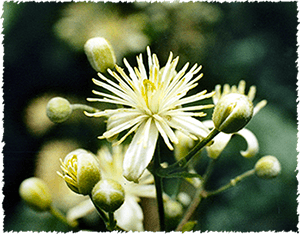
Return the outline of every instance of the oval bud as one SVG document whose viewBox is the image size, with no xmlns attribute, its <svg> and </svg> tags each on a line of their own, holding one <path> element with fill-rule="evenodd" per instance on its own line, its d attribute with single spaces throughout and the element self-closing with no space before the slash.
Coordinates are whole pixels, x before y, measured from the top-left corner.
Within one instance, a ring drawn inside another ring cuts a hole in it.
<svg viewBox="0 0 300 234">
<path fill-rule="evenodd" d="M 101 209 L 102 209 L 107 212 L 113 212 L 119 208 L 123 203 L 125 198 L 125 193 L 123 187 L 117 182 L 113 180 L 109 179 L 105 179 L 98 182 L 94 187 L 92 191 L 92 199 L 95 205 Z"/>
<path fill-rule="evenodd" d="M 21 197 L 29 206 L 35 210 L 40 211 L 46 211 L 50 210 L 51 206 L 52 200 L 49 188 L 48 187 L 43 180 L 40 179 L 35 177 L 32 177 L 27 179 L 22 182 L 19 188 L 19 193 Z"/>
<path fill-rule="evenodd" d="M 255 172 L 258 177 L 265 179 L 270 179 L 276 177 L 277 177 L 281 170 L 281 166 L 280 163 L 276 157 L 272 156 L 265 156 L 260 159 L 259 159 L 255 165 Z"/>
<path fill-rule="evenodd" d="M 227 133 L 233 133 L 238 131 L 242 129 L 249 122 L 252 117 L 253 113 L 253 104 L 248 97 L 242 94 L 236 93 L 231 93 L 222 97 L 217 103 L 214 110 L 212 119 L 214 123 L 216 129 L 222 132 Z"/>
<path fill-rule="evenodd" d="M 101 179 L 100 168 L 99 163 L 95 155 L 83 149 L 78 149 L 73 151 L 66 156 L 63 163 L 61 159 L 61 168 L 64 172 L 62 174 L 58 172 L 59 175 L 63 178 L 70 189 L 75 192 L 84 195 L 90 194 L 95 184 Z"/>
<path fill-rule="evenodd" d="M 115 55 L 113 49 L 109 42 L 105 39 L 101 37 L 90 38 L 84 45 L 84 50 L 87 56 L 88 60 L 95 71 L 104 73 L 109 68 L 113 68 L 116 62 L 116 61 Z"/>
<path fill-rule="evenodd" d="M 59 97 L 54 97 L 56 98 L 52 98 L 48 103 L 46 109 L 46 113 L 48 117 L 51 121 L 55 123 L 59 123 L 63 122 L 67 119 L 68 119 L 72 112 L 72 109 L 71 105 L 67 99 Z"/>
</svg>

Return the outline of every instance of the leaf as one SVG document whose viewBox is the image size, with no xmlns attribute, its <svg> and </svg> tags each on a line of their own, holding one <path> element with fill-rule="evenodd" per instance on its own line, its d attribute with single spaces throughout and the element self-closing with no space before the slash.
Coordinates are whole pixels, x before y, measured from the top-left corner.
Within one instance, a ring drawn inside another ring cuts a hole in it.
<svg viewBox="0 0 300 234">
<path fill-rule="evenodd" d="M 194 229 L 197 223 L 197 221 L 188 221 L 187 223 L 183 225 L 182 230 L 182 232 L 191 231 Z"/>
</svg>

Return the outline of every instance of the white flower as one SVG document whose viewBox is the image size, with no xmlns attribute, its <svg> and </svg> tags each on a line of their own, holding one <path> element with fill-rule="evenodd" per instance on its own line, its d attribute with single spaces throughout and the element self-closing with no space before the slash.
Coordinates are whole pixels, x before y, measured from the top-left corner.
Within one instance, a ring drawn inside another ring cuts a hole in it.
<svg viewBox="0 0 300 234">
<path fill-rule="evenodd" d="M 126 148 L 119 144 L 118 146 L 112 147 L 112 153 L 107 146 L 103 146 L 97 153 L 97 158 L 100 163 L 101 176 L 103 180 L 111 179 L 122 185 L 125 193 L 125 200 L 121 207 L 114 212 L 115 218 L 119 227 L 127 231 L 144 231 L 143 224 L 144 215 L 142 209 L 138 203 L 141 197 L 156 198 L 156 193 L 153 175 L 147 170 L 145 170 L 140 179 L 140 183 L 135 183 L 127 180 L 122 176 L 123 168 L 123 159 Z M 95 209 L 91 201 L 87 200 L 68 211 L 67 217 L 70 223 L 74 223 L 78 219 L 84 216 Z"/>
<path fill-rule="evenodd" d="M 88 101 L 95 101 L 112 103 L 122 105 L 122 108 L 106 110 L 96 113 L 85 113 L 89 116 L 99 117 L 104 116 L 108 117 L 107 130 L 101 138 L 111 139 L 127 129 L 129 131 L 116 143 L 119 144 L 125 140 L 127 136 L 134 132 L 135 134 L 124 157 L 123 169 L 123 174 L 128 180 L 137 182 L 140 176 L 148 165 L 153 156 L 159 134 L 161 135 L 164 141 L 170 150 L 174 150 L 171 143 L 178 144 L 178 139 L 174 132 L 176 129 L 196 140 L 207 135 L 207 130 L 203 124 L 194 117 L 201 117 L 206 115 L 198 110 L 214 107 L 212 105 L 191 105 L 187 107 L 182 107 L 182 105 L 193 103 L 213 96 L 214 92 L 206 94 L 206 90 L 193 95 L 189 97 L 185 97 L 188 91 L 196 87 L 197 81 L 201 78 L 203 74 L 194 77 L 202 68 L 196 64 L 186 73 L 189 65 L 188 63 L 177 73 L 175 69 L 179 59 L 178 57 L 173 59 L 172 51 L 164 68 L 161 68 L 156 54 L 151 55 L 150 48 L 147 46 L 149 73 L 148 75 L 146 71 L 141 54 L 137 58 L 138 68 L 133 69 L 124 58 L 124 62 L 129 72 L 129 77 L 120 67 L 116 66 L 117 73 L 110 70 L 107 71 L 115 78 L 118 83 L 114 82 L 100 74 L 98 74 L 102 81 L 93 79 L 95 84 L 113 93 L 113 95 L 97 91 L 92 92 L 104 98 L 89 98 Z"/>
<path fill-rule="evenodd" d="M 248 146 L 246 150 L 240 152 L 242 156 L 246 157 L 246 158 L 254 156 L 258 152 L 259 148 L 258 142 L 254 134 L 249 130 L 244 128 L 239 131 L 233 134 L 228 134 L 221 132 L 213 139 L 214 143 L 210 146 L 206 147 L 209 157 L 213 158 L 217 158 L 226 146 L 234 134 L 242 136 L 246 141 Z M 213 97 L 214 104 L 216 105 L 219 100 L 225 95 L 232 93 L 237 93 L 245 95 L 245 88 L 246 84 L 244 80 L 240 80 L 238 87 L 234 86 L 231 87 L 227 84 L 224 85 L 222 94 L 221 89 L 221 85 L 217 85 L 215 88 L 216 93 Z M 262 100 L 255 106 L 253 112 L 253 116 L 258 113 L 258 111 L 262 108 L 267 104 L 267 100 Z M 255 96 L 256 90 L 256 86 L 251 86 L 247 95 L 251 102 L 252 102 Z M 213 122 L 210 120 L 202 122 L 204 125 L 210 129 L 212 129 L 214 126 Z"/>
<path fill-rule="evenodd" d="M 143 173 L 138 184 L 127 180 L 123 176 L 123 160 L 126 148 L 120 145 L 112 147 L 112 153 L 108 147 L 104 146 L 98 151 L 97 155 L 100 162 L 101 175 L 103 179 L 112 179 L 116 181 L 121 184 L 124 189 L 125 193 L 125 200 L 123 204 L 119 209 L 114 212 L 115 217 L 117 221 L 117 225 L 126 230 L 139 231 L 143 231 L 143 212 L 138 202 L 140 201 L 140 197 L 148 197 L 155 198 L 156 196 L 155 188 L 154 183 L 154 179 L 151 173 L 147 169 Z"/>
</svg>

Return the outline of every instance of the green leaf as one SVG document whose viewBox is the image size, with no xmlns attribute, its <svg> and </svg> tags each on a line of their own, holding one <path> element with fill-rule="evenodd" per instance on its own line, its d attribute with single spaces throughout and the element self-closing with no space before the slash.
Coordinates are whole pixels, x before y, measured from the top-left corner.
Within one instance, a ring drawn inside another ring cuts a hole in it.
<svg viewBox="0 0 300 234">
<path fill-rule="evenodd" d="M 182 230 L 182 232 L 191 231 L 193 230 L 197 223 L 197 221 L 188 221 L 187 223 L 183 225 Z"/>
</svg>

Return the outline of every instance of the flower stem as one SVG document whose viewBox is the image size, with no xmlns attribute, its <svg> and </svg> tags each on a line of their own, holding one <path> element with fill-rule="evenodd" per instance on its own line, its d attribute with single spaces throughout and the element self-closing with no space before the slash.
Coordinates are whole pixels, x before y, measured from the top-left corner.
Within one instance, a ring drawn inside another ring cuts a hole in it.
<svg viewBox="0 0 300 234">
<path fill-rule="evenodd" d="M 187 223 L 192 216 L 196 209 L 200 203 L 202 199 L 201 192 L 202 194 L 203 189 L 202 184 L 196 191 L 196 192 L 193 199 L 186 212 L 183 218 L 178 225 L 175 231 L 182 231 L 183 226 Z"/>
<path fill-rule="evenodd" d="M 160 150 L 159 143 L 157 143 L 157 148 L 155 151 L 153 168 L 154 172 L 153 174 L 154 178 L 155 186 L 156 190 L 156 194 L 158 209 L 159 216 L 160 228 L 161 231 L 165 231 L 165 217 L 164 210 L 163 197 L 162 178 L 156 173 L 155 172 L 161 169 L 160 160 Z"/>
<path fill-rule="evenodd" d="M 162 175 L 166 175 L 176 171 L 176 170 L 184 168 L 198 152 L 210 142 L 219 132 L 218 130 L 214 128 L 209 134 L 209 135 L 197 144 L 185 157 L 175 163 L 171 165 L 166 168 L 160 168 L 162 169 L 158 172 Z"/>
<path fill-rule="evenodd" d="M 215 195 L 224 191 L 229 188 L 234 186 L 239 182 L 245 178 L 246 178 L 254 174 L 255 173 L 255 169 L 250 169 L 252 170 L 247 171 L 244 173 L 238 176 L 231 180 L 230 181 L 229 183 L 214 191 L 208 192 L 206 192 L 206 197 L 210 196 Z"/>
<path fill-rule="evenodd" d="M 116 222 L 114 218 L 114 213 L 112 212 L 107 213 L 109 214 L 109 225 L 108 223 L 107 227 L 109 231 L 113 231 L 114 230 L 116 226 Z"/>
<path fill-rule="evenodd" d="M 69 222 L 68 221 L 66 218 L 59 210 L 52 206 L 50 206 L 50 210 L 49 211 L 52 215 L 58 219 L 63 223 L 66 224 L 72 228 L 74 228 L 78 225 L 73 224 Z"/>
<path fill-rule="evenodd" d="M 97 109 L 84 104 L 71 104 L 72 109 L 75 110 L 83 110 L 85 111 L 95 113 L 100 111 Z"/>
<path fill-rule="evenodd" d="M 214 159 L 210 161 L 205 173 L 203 176 L 200 187 L 196 190 L 194 197 L 183 218 L 179 224 L 176 229 L 176 231 L 181 231 L 183 227 L 189 220 L 192 216 L 195 211 L 199 205 L 203 197 L 202 194 L 204 190 L 205 185 L 211 173 L 216 161 L 216 159 Z"/>
</svg>

